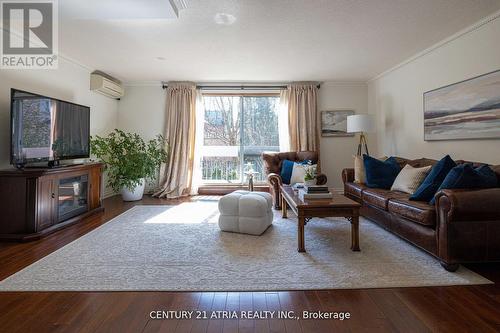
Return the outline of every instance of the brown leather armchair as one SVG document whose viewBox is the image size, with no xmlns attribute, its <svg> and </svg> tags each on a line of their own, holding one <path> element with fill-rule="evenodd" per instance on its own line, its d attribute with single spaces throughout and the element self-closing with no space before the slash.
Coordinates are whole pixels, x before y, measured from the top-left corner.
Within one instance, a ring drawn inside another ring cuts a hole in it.
<svg viewBox="0 0 500 333">
<path fill-rule="evenodd" d="M 311 160 L 314 164 L 318 164 L 317 175 L 317 185 L 323 185 L 327 183 L 327 176 L 320 173 L 320 166 L 318 163 L 318 153 L 313 151 L 303 151 L 299 152 L 263 152 L 262 157 L 264 164 L 265 172 L 267 176 L 270 192 L 273 197 L 273 201 L 275 209 L 281 209 L 281 200 L 280 185 L 282 185 L 282 179 L 280 175 L 283 160 L 290 160 L 296 162 L 300 162 L 306 160 Z"/>
</svg>

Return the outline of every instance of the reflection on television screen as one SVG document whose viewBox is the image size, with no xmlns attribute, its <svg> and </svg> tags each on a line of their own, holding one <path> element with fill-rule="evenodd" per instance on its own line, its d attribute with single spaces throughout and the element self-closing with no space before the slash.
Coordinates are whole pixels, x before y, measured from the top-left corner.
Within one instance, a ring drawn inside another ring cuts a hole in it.
<svg viewBox="0 0 500 333">
<path fill-rule="evenodd" d="M 89 157 L 89 108 L 84 106 L 24 92 L 14 90 L 12 98 L 12 157 L 13 163 L 18 164 L 39 161 L 47 161 L 83 157 Z"/>
</svg>

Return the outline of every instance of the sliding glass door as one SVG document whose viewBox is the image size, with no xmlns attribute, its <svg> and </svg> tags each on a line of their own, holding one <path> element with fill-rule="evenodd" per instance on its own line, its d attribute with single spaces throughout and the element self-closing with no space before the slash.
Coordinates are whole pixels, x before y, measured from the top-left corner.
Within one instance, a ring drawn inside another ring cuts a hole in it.
<svg viewBox="0 0 500 333">
<path fill-rule="evenodd" d="M 201 147 L 202 160 L 201 161 L 201 168 L 202 182 L 209 183 L 239 183 L 242 181 L 240 164 L 241 166 L 240 153 L 241 139 L 240 135 L 241 125 L 241 101 L 240 97 L 230 96 L 204 96 L 204 112 L 203 147 Z"/>
<path fill-rule="evenodd" d="M 265 176 L 261 156 L 262 152 L 267 151 L 279 151 L 279 139 L 278 120 L 279 100 L 278 96 L 268 97 L 270 96 L 249 96 L 247 97 L 242 97 L 242 108 L 243 112 L 242 123 L 242 147 L 241 152 L 243 163 L 243 169 L 246 165 L 254 167 L 252 168 L 259 173 L 256 177 L 256 182 L 265 182 Z"/>
<path fill-rule="evenodd" d="M 260 173 L 255 177 L 255 182 L 264 182 L 265 178 L 261 157 L 263 151 L 279 151 L 279 138 L 278 121 L 279 99 L 278 95 L 215 95 L 211 94 L 203 96 L 203 121 L 203 143 L 200 149 L 201 156 L 200 171 L 203 184 L 226 184 L 231 183 L 240 184 L 245 181 L 244 172 L 250 168 Z"/>
</svg>

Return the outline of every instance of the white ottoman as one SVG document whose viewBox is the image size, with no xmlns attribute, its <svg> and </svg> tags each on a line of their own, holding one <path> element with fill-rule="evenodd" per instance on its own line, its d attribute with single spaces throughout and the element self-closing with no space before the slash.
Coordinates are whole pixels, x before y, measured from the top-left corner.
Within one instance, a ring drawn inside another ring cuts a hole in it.
<svg viewBox="0 0 500 333">
<path fill-rule="evenodd" d="M 218 205 L 220 213 L 219 221 L 218 223 L 221 230 L 224 231 L 256 235 L 260 235 L 271 225 L 273 220 L 272 203 L 272 198 L 270 194 L 265 192 L 252 192 L 239 190 L 226 195 L 221 198 Z"/>
</svg>

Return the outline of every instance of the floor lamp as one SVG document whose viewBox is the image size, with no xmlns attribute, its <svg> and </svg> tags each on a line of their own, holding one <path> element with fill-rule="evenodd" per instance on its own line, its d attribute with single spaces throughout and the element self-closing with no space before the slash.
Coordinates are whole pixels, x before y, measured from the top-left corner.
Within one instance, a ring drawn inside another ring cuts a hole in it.
<svg viewBox="0 0 500 333">
<path fill-rule="evenodd" d="M 369 155 L 365 133 L 372 132 L 374 131 L 374 121 L 373 117 L 369 115 L 362 114 L 360 115 L 352 115 L 347 117 L 347 133 L 360 133 L 360 138 L 357 151 L 357 155 L 361 156 L 362 154 L 363 147 L 367 155 Z"/>
</svg>

